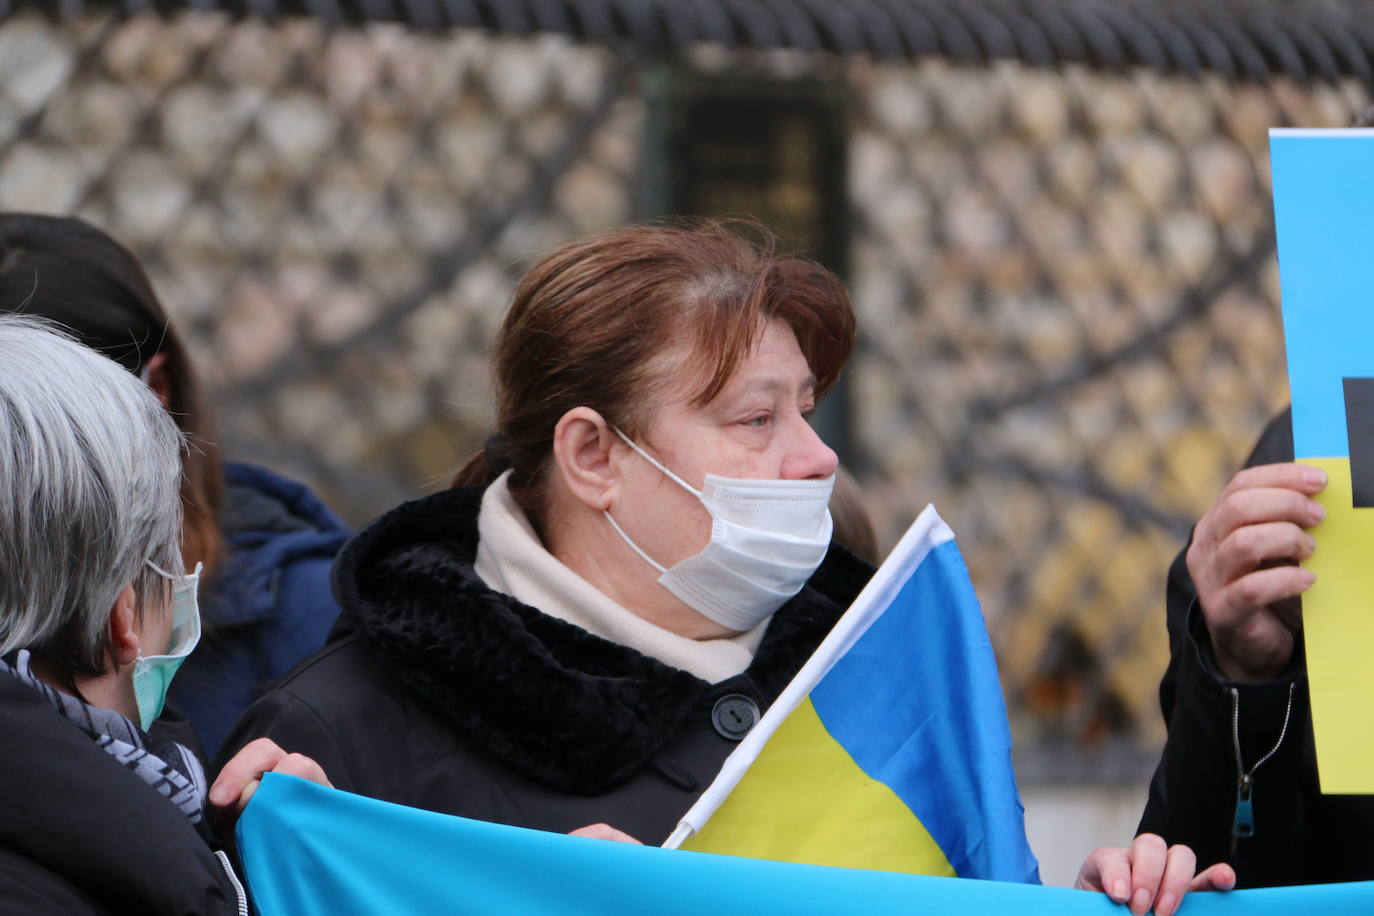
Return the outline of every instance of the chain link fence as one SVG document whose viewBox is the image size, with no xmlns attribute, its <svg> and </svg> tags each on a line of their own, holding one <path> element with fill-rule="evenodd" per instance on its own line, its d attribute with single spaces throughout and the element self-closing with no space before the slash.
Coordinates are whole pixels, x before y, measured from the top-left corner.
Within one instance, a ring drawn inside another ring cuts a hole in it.
<svg viewBox="0 0 1374 916">
<path fill-rule="evenodd" d="M 1010 64 L 979 71 L 944 68 L 853 67 L 860 99 L 851 185 L 859 218 L 855 285 L 869 337 L 857 373 L 859 428 L 883 469 L 868 490 L 897 522 L 928 496 L 947 506 L 983 595 L 1023 747 L 1054 756 L 1067 745 L 1098 748 L 1117 770 L 1146 771 L 1154 762 L 1136 749 L 1162 739 L 1154 691 L 1168 657 L 1163 628 L 1163 574 L 1196 517 L 1214 499 L 1267 419 L 1287 398 L 1267 161 L 1267 129 L 1273 125 L 1344 126 L 1368 103 L 1367 91 L 1355 84 L 1239 84 L 1137 73 L 1119 77 L 1070 68 L 1048 73 Z M 1075 768 L 1046 759 L 1043 771 L 1074 774 Z"/>
<path fill-rule="evenodd" d="M 1012 61 L 978 64 L 699 46 L 672 63 L 691 72 L 837 81 L 847 87 L 848 266 L 863 331 L 846 398 L 854 467 L 887 546 L 926 502 L 934 500 L 959 535 L 994 632 L 1016 735 L 1030 769 L 1067 778 L 1139 778 L 1161 736 L 1153 692 L 1166 660 L 1162 587 L 1167 563 L 1286 393 L 1267 167 L 1267 127 L 1347 125 L 1369 102 L 1367 87 L 1353 80 L 1248 82 L 1069 65 L 1050 70 Z M 487 436 L 491 402 L 486 353 L 513 283 L 530 259 L 571 236 L 644 215 L 645 129 L 654 63 L 625 44 L 585 45 L 557 36 L 501 37 L 478 31 L 427 34 L 391 24 L 344 28 L 309 19 L 253 20 L 202 12 L 163 17 L 81 13 L 59 19 L 17 13 L 0 25 L 0 207 L 80 214 L 113 233 L 142 257 L 216 394 L 224 451 L 302 476 L 353 523 L 445 483 L 449 471 Z"/>
</svg>

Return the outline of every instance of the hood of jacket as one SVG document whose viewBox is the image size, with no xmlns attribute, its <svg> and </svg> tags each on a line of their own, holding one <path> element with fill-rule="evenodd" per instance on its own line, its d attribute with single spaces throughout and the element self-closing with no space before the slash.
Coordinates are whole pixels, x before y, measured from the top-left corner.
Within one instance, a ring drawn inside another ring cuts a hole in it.
<svg viewBox="0 0 1374 916">
<path fill-rule="evenodd" d="M 353 632 L 400 682 L 460 730 L 508 764 L 562 791 L 596 795 L 620 784 L 648 763 L 677 732 L 688 714 L 712 685 L 623 645 L 610 642 L 487 587 L 474 571 L 482 487 L 449 490 L 399 506 L 360 532 L 343 549 L 334 568 L 334 592 L 344 610 L 342 630 Z M 741 674 L 771 704 L 872 575 L 872 568 L 835 545 L 809 584 L 775 614 L 748 670 Z"/>
<path fill-rule="evenodd" d="M 208 624 L 220 628 L 262 621 L 274 616 L 279 600 L 277 579 L 282 569 L 293 562 L 311 557 L 332 558 L 349 537 L 349 528 L 305 486 L 259 466 L 242 463 L 227 463 L 224 467 L 226 490 L 221 522 L 229 553 L 202 595 L 202 609 Z"/>
</svg>

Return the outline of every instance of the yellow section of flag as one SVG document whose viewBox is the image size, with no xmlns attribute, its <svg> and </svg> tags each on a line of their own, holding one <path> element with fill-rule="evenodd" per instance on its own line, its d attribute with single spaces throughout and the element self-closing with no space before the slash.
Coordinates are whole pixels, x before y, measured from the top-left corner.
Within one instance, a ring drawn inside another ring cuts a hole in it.
<svg viewBox="0 0 1374 916">
<path fill-rule="evenodd" d="M 1368 794 L 1374 791 L 1374 775 L 1369 762 L 1374 759 L 1374 729 L 1350 726 L 1367 720 L 1369 699 L 1374 693 L 1374 616 L 1370 615 L 1369 596 L 1374 595 L 1374 564 L 1370 560 L 1370 547 L 1374 542 L 1374 510 L 1352 507 L 1351 468 L 1349 458 L 1303 458 L 1299 461 L 1326 470 L 1329 484 L 1315 499 L 1328 511 L 1325 519 L 1312 530 L 1319 548 L 1301 564 L 1318 578 L 1302 598 L 1305 648 L 1321 792 L 1328 794 Z"/>
<path fill-rule="evenodd" d="M 810 699 L 806 698 L 779 727 L 737 786 L 700 831 L 682 843 L 684 849 L 801 863 L 873 869 L 954 877 L 954 868 L 924 826 L 889 786 L 867 776 L 827 731 Z"/>
</svg>

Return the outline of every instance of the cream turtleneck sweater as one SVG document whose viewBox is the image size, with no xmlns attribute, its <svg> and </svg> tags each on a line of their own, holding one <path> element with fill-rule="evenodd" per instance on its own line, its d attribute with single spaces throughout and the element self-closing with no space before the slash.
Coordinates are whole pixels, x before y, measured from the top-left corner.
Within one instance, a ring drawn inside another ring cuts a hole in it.
<svg viewBox="0 0 1374 916">
<path fill-rule="evenodd" d="M 744 671 L 750 664 L 769 621 L 734 637 L 699 640 L 684 637 L 649 622 L 614 601 L 548 553 L 508 489 L 509 471 L 492 483 L 484 493 L 478 520 L 479 541 L 475 569 L 485 584 L 553 617 L 569 622 L 595 635 L 630 648 L 714 684 Z"/>
</svg>

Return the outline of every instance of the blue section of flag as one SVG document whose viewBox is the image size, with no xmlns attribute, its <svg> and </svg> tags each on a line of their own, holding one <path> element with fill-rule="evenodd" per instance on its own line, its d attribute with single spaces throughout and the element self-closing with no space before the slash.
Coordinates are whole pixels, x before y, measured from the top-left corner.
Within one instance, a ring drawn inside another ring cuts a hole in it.
<svg viewBox="0 0 1374 916">
<path fill-rule="evenodd" d="M 952 540 L 931 548 L 882 614 L 811 692 L 811 699 L 824 726 L 867 775 L 889 786 L 928 830 L 960 877 L 1039 883 L 1038 866 L 1026 840 L 1023 812 L 1010 761 L 1011 740 L 994 655 L 964 561 Z"/>
<path fill-rule="evenodd" d="M 1275 132 L 1270 142 L 1281 290 L 1291 393 L 1295 452 L 1299 458 L 1336 458 L 1349 456 L 1342 378 L 1374 376 L 1374 357 L 1369 342 L 1374 339 L 1374 286 L 1370 277 L 1370 248 L 1374 235 L 1374 135 L 1351 132 Z"/>
<path fill-rule="evenodd" d="M 292 777 L 268 774 L 239 821 L 238 841 L 253 900 L 261 916 L 405 916 L 433 913 L 461 913 L 471 916 L 526 914 L 697 916 L 714 913 L 748 913 L 752 916 L 804 916 L 843 913 L 970 916 L 1001 914 L 1071 916 L 1119 916 L 1126 911 L 1101 894 L 1037 886 L 789 864 L 613 843 L 481 822 L 399 806 L 326 788 Z M 1193 895 L 1185 901 L 1188 916 L 1276 916 L 1305 911 L 1331 916 L 1363 914 L 1374 910 L 1374 882 Z"/>
</svg>

